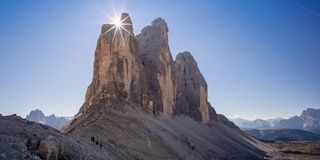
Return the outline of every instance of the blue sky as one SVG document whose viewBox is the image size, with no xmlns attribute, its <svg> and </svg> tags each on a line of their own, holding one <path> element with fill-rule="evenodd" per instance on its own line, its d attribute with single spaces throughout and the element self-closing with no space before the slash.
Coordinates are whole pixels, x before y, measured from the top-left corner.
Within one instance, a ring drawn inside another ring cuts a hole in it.
<svg viewBox="0 0 320 160">
<path fill-rule="evenodd" d="M 257 118 L 288 117 L 298 115 L 306 108 L 320 108 L 320 0 L 305 1 L 291 0 L 259 0 L 231 1 L 219 0 L 195 1 L 173 0 L 128 0 L 112 2 L 118 14 L 123 9 L 130 14 L 133 22 L 135 35 L 139 34 L 142 28 L 150 24 L 155 18 L 160 17 L 164 18 L 168 24 L 170 48 L 174 59 L 177 53 L 184 51 L 190 51 L 197 61 L 199 67 L 209 86 L 209 100 L 216 111 L 231 118 L 235 116 L 250 119 Z M 8 1 L 0 0 L 0 76 L 0 113 L 6 115 L 15 113 L 24 117 L 33 109 L 41 109 L 46 114 L 53 114 L 64 116 L 75 115 L 84 101 L 85 92 L 92 79 L 93 61 L 94 52 L 102 23 L 112 22 L 102 12 L 114 16 L 111 1 L 107 0 L 92 1 L 86 0 L 70 0 L 66 1 L 46 0 L 12 0 Z"/>
</svg>

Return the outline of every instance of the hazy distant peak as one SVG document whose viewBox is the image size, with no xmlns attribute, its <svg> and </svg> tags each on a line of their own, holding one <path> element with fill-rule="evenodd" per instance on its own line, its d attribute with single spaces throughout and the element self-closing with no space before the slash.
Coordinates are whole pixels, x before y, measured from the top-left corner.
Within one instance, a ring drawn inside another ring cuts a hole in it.
<svg viewBox="0 0 320 160">
<path fill-rule="evenodd" d="M 301 115 L 301 117 L 305 117 L 309 116 L 315 118 L 320 118 L 320 109 L 309 108 L 305 110 L 304 110 Z"/>
<path fill-rule="evenodd" d="M 54 115 L 56 114 L 52 114 L 48 116 L 44 116 L 46 115 L 40 110 L 36 109 L 37 110 L 33 110 L 27 115 L 26 120 L 28 120 L 43 124 L 56 128 L 57 128 L 68 121 L 69 120 L 63 117 L 58 117 Z"/>
</svg>

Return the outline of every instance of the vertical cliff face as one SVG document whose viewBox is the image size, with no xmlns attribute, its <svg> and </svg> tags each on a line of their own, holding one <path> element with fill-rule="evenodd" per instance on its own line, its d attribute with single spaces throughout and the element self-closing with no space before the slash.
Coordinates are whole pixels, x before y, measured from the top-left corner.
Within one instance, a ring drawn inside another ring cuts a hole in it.
<svg viewBox="0 0 320 160">
<path fill-rule="evenodd" d="M 79 113 L 85 113 L 96 106 L 104 106 L 105 102 L 110 98 L 123 100 L 137 104 L 142 107 L 145 111 L 155 115 L 161 112 L 170 117 L 181 113 L 189 116 L 196 120 L 206 123 L 212 119 L 217 120 L 217 116 L 207 99 L 207 84 L 199 70 L 196 62 L 189 52 L 179 53 L 174 61 L 172 57 L 168 43 L 168 28 L 166 22 L 160 18 L 155 19 L 150 26 L 145 27 L 140 34 L 135 37 L 133 33 L 132 23 L 129 14 L 123 13 L 121 19 L 124 25 L 120 27 L 114 25 L 108 24 L 103 25 L 100 37 L 99 37 L 95 53 L 94 64 L 93 79 L 87 90 L 85 102 L 81 108 Z"/>
<path fill-rule="evenodd" d="M 175 105 L 175 71 L 174 62 L 169 48 L 168 41 L 168 28 L 166 23 L 162 18 L 157 18 L 152 22 L 151 26 L 145 27 L 137 37 L 139 44 L 139 54 L 143 64 L 146 70 L 148 83 L 150 88 L 150 95 L 157 110 L 162 112 L 169 116 L 173 115 L 173 109 Z"/>
<path fill-rule="evenodd" d="M 205 123 L 212 119 L 217 120 L 217 116 L 214 110 L 210 104 L 207 100 L 208 94 L 207 88 L 207 84 L 204 78 L 200 72 L 198 68 L 197 64 L 192 55 L 188 52 L 179 53 L 176 57 L 175 65 L 177 80 L 177 85 L 176 106 L 175 112 L 184 114 L 188 115 L 197 120 Z"/>
<path fill-rule="evenodd" d="M 83 114 L 95 104 L 108 98 L 121 99 L 143 104 L 142 103 L 144 96 L 146 100 L 147 88 L 142 88 L 141 84 L 145 81 L 139 77 L 144 77 L 144 71 L 138 55 L 138 45 L 133 33 L 132 23 L 129 14 L 123 13 L 121 17 L 122 22 L 124 24 L 121 28 L 111 24 L 106 24 L 102 26 L 102 31 L 97 43 L 94 60 L 94 68 L 93 79 L 87 90 L 85 102 L 80 110 Z M 145 105 L 148 102 L 144 102 Z"/>
</svg>

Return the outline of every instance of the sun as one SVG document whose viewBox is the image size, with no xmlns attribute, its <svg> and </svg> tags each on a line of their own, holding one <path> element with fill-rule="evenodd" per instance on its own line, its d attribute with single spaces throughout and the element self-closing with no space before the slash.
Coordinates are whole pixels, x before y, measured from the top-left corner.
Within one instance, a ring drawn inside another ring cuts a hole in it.
<svg viewBox="0 0 320 160">
<path fill-rule="evenodd" d="M 111 20 L 111 23 L 107 23 L 111 25 L 111 26 L 108 30 L 101 34 L 100 36 L 102 36 L 112 31 L 113 33 L 113 35 L 112 42 L 116 36 L 116 35 L 120 35 L 122 42 L 123 40 L 123 34 L 127 33 L 134 37 L 135 37 L 129 30 L 128 32 L 128 27 L 125 27 L 133 24 L 131 23 L 127 23 L 127 19 L 130 18 L 128 13 L 125 13 L 123 12 L 125 4 L 123 7 L 120 16 L 118 16 L 112 1 L 111 2 L 112 7 L 114 15 L 115 16 L 112 16 L 108 15 L 108 14 L 98 7 L 97 7 L 105 16 Z M 133 15 L 135 12 L 131 14 Z"/>
<path fill-rule="evenodd" d="M 122 22 L 121 22 L 120 18 L 116 18 L 113 23 L 117 28 L 120 28 L 122 26 Z"/>
</svg>

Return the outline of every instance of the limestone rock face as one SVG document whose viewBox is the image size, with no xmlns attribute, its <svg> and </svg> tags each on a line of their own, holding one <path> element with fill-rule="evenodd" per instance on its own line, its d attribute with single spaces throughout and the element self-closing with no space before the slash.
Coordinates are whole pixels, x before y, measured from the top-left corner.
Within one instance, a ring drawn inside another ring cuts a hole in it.
<svg viewBox="0 0 320 160">
<path fill-rule="evenodd" d="M 152 22 L 151 26 L 148 26 L 141 30 L 141 34 L 137 35 L 137 38 L 139 42 L 139 55 L 146 70 L 148 83 L 150 91 L 150 95 L 154 105 L 157 111 L 160 111 L 170 116 L 173 115 L 173 109 L 175 105 L 175 71 L 174 62 L 170 50 L 168 42 L 168 28 L 166 22 L 161 18 L 157 18 Z"/>
<path fill-rule="evenodd" d="M 175 61 L 173 60 L 168 43 L 168 28 L 166 22 L 161 18 L 156 19 L 148 26 L 143 29 L 140 34 L 135 37 L 133 33 L 132 23 L 128 14 L 123 13 L 121 17 L 123 26 L 119 27 L 109 24 L 103 25 L 100 37 L 99 37 L 95 53 L 93 79 L 87 90 L 85 101 L 79 112 L 84 114 L 93 108 L 98 107 L 105 106 L 106 102 L 111 98 L 119 100 L 123 100 L 137 104 L 149 113 L 156 115 L 161 112 L 170 117 L 181 113 L 189 116 L 198 121 L 206 123 L 212 120 L 218 121 L 216 113 L 207 100 L 207 84 L 199 70 L 196 62 L 190 53 L 186 52 L 178 54 Z"/>
<path fill-rule="evenodd" d="M 93 79 L 87 90 L 85 101 L 79 112 L 86 113 L 93 105 L 109 98 L 121 99 L 138 103 L 141 103 L 141 106 L 145 106 L 149 103 L 144 99 L 148 99 L 147 92 L 147 88 L 142 88 L 141 84 L 145 84 L 144 79 L 140 79 L 140 77 L 145 77 L 142 65 L 138 55 L 138 45 L 133 33 L 132 23 L 128 13 L 122 13 L 121 20 L 123 25 L 119 27 L 109 24 L 103 24 L 101 34 L 98 40 L 94 60 L 94 64 Z"/>
<path fill-rule="evenodd" d="M 177 105 L 175 112 L 183 114 L 188 115 L 194 119 L 207 123 L 211 119 L 217 120 L 217 117 L 216 113 L 207 100 L 208 95 L 207 88 L 207 84 L 204 78 L 200 72 L 198 68 L 197 64 L 192 55 L 188 52 L 179 53 L 176 57 L 175 64 L 177 80 L 176 107 Z"/>
</svg>

